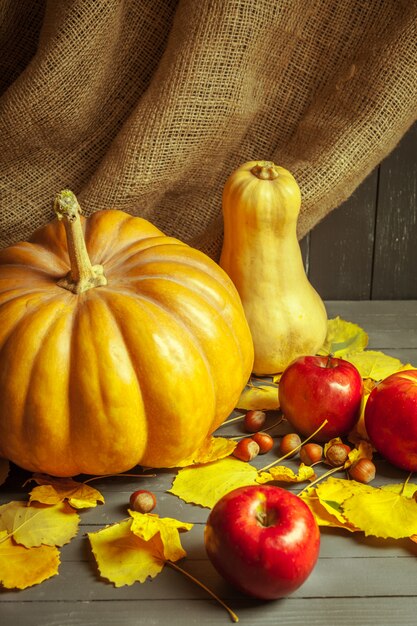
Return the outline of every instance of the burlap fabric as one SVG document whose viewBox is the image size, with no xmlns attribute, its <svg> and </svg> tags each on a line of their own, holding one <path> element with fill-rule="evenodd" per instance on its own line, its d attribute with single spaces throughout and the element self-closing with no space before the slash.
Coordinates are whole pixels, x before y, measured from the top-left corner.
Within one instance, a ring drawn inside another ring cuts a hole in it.
<svg viewBox="0 0 417 626">
<path fill-rule="evenodd" d="M 221 191 L 228 174 L 244 160 L 269 159 L 293 171 L 301 187 L 303 203 L 298 232 L 302 236 L 331 210 L 339 205 L 391 150 L 416 118 L 417 80 L 417 2 L 411 0 L 0 0 L 0 89 L 0 246 L 26 238 L 34 229 L 52 218 L 52 198 L 61 188 L 69 187 L 79 195 L 86 213 L 112 207 L 146 217 L 168 234 L 174 235 L 218 258 L 222 236 Z"/>
</svg>

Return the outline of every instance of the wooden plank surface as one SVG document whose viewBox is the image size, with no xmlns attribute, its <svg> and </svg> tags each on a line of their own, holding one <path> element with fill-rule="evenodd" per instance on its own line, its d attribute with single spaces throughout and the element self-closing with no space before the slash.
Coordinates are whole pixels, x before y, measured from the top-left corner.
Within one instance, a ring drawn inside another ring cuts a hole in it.
<svg viewBox="0 0 417 626">
<path fill-rule="evenodd" d="M 405 539 L 398 541 L 365 537 L 363 533 L 351 534 L 339 529 L 322 529 L 320 557 L 317 566 L 305 584 L 288 598 L 272 602 L 254 601 L 236 591 L 219 576 L 206 557 L 203 534 L 209 509 L 186 503 L 168 492 L 176 472 L 165 470 L 147 478 L 103 478 L 91 483 L 105 495 L 105 505 L 80 512 L 81 526 L 77 536 L 61 550 L 60 575 L 22 591 L 0 590 L 0 625 L 31 626 L 110 625 L 125 626 L 150 625 L 230 624 L 229 616 L 205 592 L 177 572 L 167 567 L 155 580 L 118 589 L 101 579 L 90 549 L 87 534 L 125 518 L 130 493 L 139 487 L 151 489 L 157 496 L 157 514 L 195 523 L 193 529 L 181 537 L 188 556 L 180 564 L 220 595 L 239 615 L 240 623 L 257 626 L 282 624 L 288 626 L 350 625 L 409 626 L 416 623 L 415 613 L 417 606 L 417 544 Z M 362 326 L 369 335 L 369 346 L 417 365 L 417 301 L 398 302 L 334 301 L 325 303 L 329 317 L 339 316 Z M 0 487 L 0 504 L 15 499 L 26 499 L 30 487 L 22 485 L 29 474 L 14 468 L 6 484 Z M 378 459 L 375 485 L 404 482 L 406 473 L 393 467 L 382 459 Z M 254 466 L 261 467 L 279 456 L 276 448 L 266 456 L 255 459 Z M 242 433 L 238 423 L 220 429 L 218 434 L 226 436 Z M 288 424 L 280 423 L 272 432 L 277 438 L 289 429 Z M 275 423 L 278 414 L 272 411 L 268 417 L 269 423 Z M 289 460 L 287 466 L 297 468 L 297 460 Z M 301 486 L 292 486 L 292 491 L 297 492 Z"/>
<path fill-rule="evenodd" d="M 307 234 L 301 242 L 304 263 L 310 280 L 323 299 L 349 300 L 417 299 L 417 277 L 414 268 L 417 262 L 417 140 L 417 122 L 409 130 L 398 145 L 358 187 L 349 199 L 329 214 Z"/>
<path fill-rule="evenodd" d="M 396 150 L 380 164 L 379 185 L 374 253 L 374 271 L 371 298 L 376 299 L 400 299 L 415 298 L 417 293 L 417 276 L 413 269 L 417 263 L 417 123 L 402 140 Z"/>
</svg>

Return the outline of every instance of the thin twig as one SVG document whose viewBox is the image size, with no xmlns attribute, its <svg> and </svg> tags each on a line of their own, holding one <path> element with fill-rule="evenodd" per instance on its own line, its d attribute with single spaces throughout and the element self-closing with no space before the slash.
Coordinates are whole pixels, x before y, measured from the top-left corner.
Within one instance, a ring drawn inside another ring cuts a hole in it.
<svg viewBox="0 0 417 626">
<path fill-rule="evenodd" d="M 281 457 L 277 460 L 271 463 L 263 468 L 258 470 L 258 473 L 266 471 L 272 467 L 278 464 L 287 458 L 291 456 L 297 451 L 306 443 L 310 440 L 329 422 L 326 418 L 319 427 L 319 428 L 314 431 L 309 437 L 302 442 L 296 447 Z"/>
<path fill-rule="evenodd" d="M 222 605 L 229 614 L 233 622 L 237 623 L 239 620 L 238 616 L 211 590 L 203 583 L 196 578 L 191 574 L 179 566 L 175 563 L 171 561 L 166 561 L 165 563 L 174 569 L 180 572 L 202 588 L 218 602 Z"/>
</svg>

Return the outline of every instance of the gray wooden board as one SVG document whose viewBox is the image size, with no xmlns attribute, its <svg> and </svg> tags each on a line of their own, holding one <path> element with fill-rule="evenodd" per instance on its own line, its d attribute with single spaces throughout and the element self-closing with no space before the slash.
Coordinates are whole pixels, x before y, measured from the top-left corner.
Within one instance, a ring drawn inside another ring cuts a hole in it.
<svg viewBox="0 0 417 626">
<path fill-rule="evenodd" d="M 306 235 L 300 243 L 305 267 L 310 280 L 323 299 L 415 299 L 417 295 L 417 280 L 414 270 L 417 260 L 417 248 L 415 244 L 417 231 L 417 122 L 409 130 L 398 145 L 375 170 L 371 172 L 346 201 L 332 211 Z"/>
<path fill-rule="evenodd" d="M 417 261 L 417 248 L 416 244 L 417 230 L 417 124 L 414 124 L 395 150 L 380 165 L 379 187 L 374 250 L 374 269 L 371 299 L 415 298 L 417 291 L 417 275 L 409 268 L 415 268 Z"/>
<path fill-rule="evenodd" d="M 336 529 L 322 529 L 320 557 L 317 566 L 305 584 L 288 598 L 273 602 L 261 602 L 245 597 L 221 579 L 208 560 L 204 549 L 204 529 L 209 509 L 186 503 L 168 492 L 176 473 L 172 470 L 157 470 L 156 476 L 102 478 L 90 484 L 103 492 L 106 504 L 80 512 L 80 528 L 76 537 L 62 549 L 59 575 L 23 591 L 0 591 L 0 624 L 6 626 L 56 626 L 112 624 L 127 626 L 140 624 L 173 625 L 229 623 L 229 616 L 205 592 L 188 579 L 168 567 L 154 580 L 118 588 L 100 578 L 88 541 L 88 534 L 126 517 L 129 495 L 137 488 L 148 488 L 155 492 L 157 499 L 157 513 L 164 517 L 172 517 L 195 524 L 190 532 L 182 534 L 182 542 L 188 554 L 181 565 L 220 595 L 238 613 L 241 623 L 253 625 L 281 624 L 302 626 L 307 621 L 314 626 L 325 623 L 345 626 L 355 623 L 365 626 L 373 624 L 408 626 L 416 623 L 417 589 L 415 582 L 417 571 L 417 545 L 408 539 L 384 540 Z M 381 349 L 405 362 L 417 363 L 417 302 L 345 301 L 325 303 L 330 318 L 337 315 L 362 326 L 369 336 L 369 344 L 374 349 Z M 0 503 L 26 498 L 31 485 L 22 486 L 29 474 L 13 467 L 10 477 L 0 489 Z M 374 485 L 404 482 L 406 473 L 393 467 L 382 459 L 377 459 L 377 476 Z M 242 425 L 238 422 L 218 430 L 218 435 L 229 436 L 242 434 Z M 254 465 L 261 468 L 279 456 L 276 447 L 268 455 L 255 458 Z M 271 432 L 277 438 L 289 429 L 287 422 L 280 422 Z M 268 424 L 275 424 L 279 415 L 277 411 L 268 414 Z M 292 468 L 297 467 L 297 460 L 290 460 L 285 463 Z M 296 485 L 289 488 L 296 493 L 302 486 Z M 131 473 L 142 473 L 141 467 Z"/>
</svg>

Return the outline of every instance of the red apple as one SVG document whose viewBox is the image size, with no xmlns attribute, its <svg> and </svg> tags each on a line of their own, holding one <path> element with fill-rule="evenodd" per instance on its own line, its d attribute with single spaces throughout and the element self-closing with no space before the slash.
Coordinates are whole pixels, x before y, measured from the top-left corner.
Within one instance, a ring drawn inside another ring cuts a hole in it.
<svg viewBox="0 0 417 626">
<path fill-rule="evenodd" d="M 365 428 L 372 443 L 379 453 L 394 465 L 399 468 L 414 472 L 417 471 L 417 369 L 394 373 L 386 378 L 372 390 L 365 407 Z"/>
<path fill-rule="evenodd" d="M 307 505 L 296 495 L 279 487 L 267 485 L 240 487 L 230 492 L 218 501 L 209 515 L 205 529 L 205 544 L 207 553 L 211 561 L 220 574 L 230 583 L 243 592 L 260 599 L 276 599 L 292 593 L 305 581 L 315 566 L 318 557 L 320 544 L 320 533 L 314 517 Z"/>
<path fill-rule="evenodd" d="M 285 370 L 279 382 L 279 397 L 280 407 L 285 417 L 299 433 L 307 437 L 317 430 L 326 418 L 328 422 L 317 434 L 313 440 L 322 442 L 327 441 L 334 437 L 347 435 L 352 429 L 360 415 L 363 385 L 361 376 L 355 366 L 343 359 L 325 356 L 304 356 L 296 359 Z"/>
</svg>

